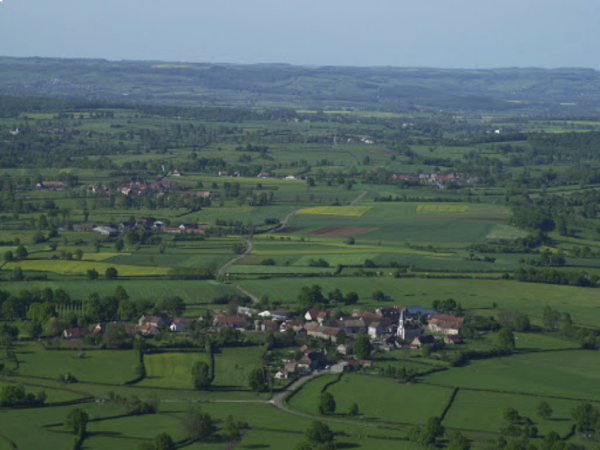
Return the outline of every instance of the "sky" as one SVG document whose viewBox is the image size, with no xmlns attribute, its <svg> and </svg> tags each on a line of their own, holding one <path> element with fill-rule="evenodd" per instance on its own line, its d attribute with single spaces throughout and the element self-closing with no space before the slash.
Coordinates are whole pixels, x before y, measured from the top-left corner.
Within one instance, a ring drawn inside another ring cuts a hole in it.
<svg viewBox="0 0 600 450">
<path fill-rule="evenodd" d="M 600 1 L 592 0 L 366 0 L 0 0 L 0 55 L 24 57 L 62 57 L 226 63 L 287 63 L 301 65 L 392 66 L 464 68 L 527 67 L 586 67 L 600 69 L 600 53 L 596 45 L 600 42 Z"/>
</svg>

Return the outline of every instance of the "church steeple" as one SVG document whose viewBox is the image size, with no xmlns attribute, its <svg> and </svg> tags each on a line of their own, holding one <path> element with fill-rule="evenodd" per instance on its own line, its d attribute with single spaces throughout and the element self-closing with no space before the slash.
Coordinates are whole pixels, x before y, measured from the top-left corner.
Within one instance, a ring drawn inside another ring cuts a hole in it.
<svg viewBox="0 0 600 450">
<path fill-rule="evenodd" d="M 405 339 L 404 322 L 404 310 L 402 310 L 400 315 L 397 332 L 397 336 L 401 338 L 403 340 Z"/>
</svg>

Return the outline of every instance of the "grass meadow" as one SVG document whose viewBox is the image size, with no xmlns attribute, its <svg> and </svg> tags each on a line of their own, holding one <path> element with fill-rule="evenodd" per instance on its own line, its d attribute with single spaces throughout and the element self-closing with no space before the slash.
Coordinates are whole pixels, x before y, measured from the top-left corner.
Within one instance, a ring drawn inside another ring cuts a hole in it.
<svg viewBox="0 0 600 450">
<path fill-rule="evenodd" d="M 465 368 L 454 368 L 424 377 L 422 381 L 436 385 L 453 386 L 484 391 L 502 391 L 508 393 L 522 393 L 540 396 L 549 396 L 580 401 L 591 401 L 600 402 L 600 394 L 597 389 L 600 378 L 600 360 L 596 352 L 585 350 L 573 350 L 563 351 L 559 350 L 515 355 L 508 358 L 500 358 L 470 362 Z"/>
<path fill-rule="evenodd" d="M 531 419 L 539 430 L 540 434 L 544 435 L 551 431 L 555 431 L 564 436 L 570 432 L 574 424 L 571 414 L 572 409 L 577 406 L 580 402 L 532 396 L 507 394 L 487 392 L 483 396 L 481 392 L 463 390 L 459 390 L 457 395 L 443 423 L 446 427 L 491 432 L 498 432 L 503 421 L 502 415 L 505 408 L 513 408 L 518 410 L 520 415 Z M 543 401 L 548 402 L 554 412 L 549 420 L 540 419 L 536 414 L 537 407 Z"/>
<path fill-rule="evenodd" d="M 137 358 L 134 351 L 126 350 L 119 351 L 97 350 L 83 352 L 85 357 L 78 357 L 80 351 L 64 351 L 46 350 L 38 344 L 34 343 L 18 344 L 16 351 L 16 355 L 19 361 L 19 368 L 17 372 L 20 376 L 41 377 L 55 379 L 67 373 L 74 375 L 79 381 L 97 383 L 122 384 L 135 378 L 134 368 L 137 363 Z"/>
<path fill-rule="evenodd" d="M 396 423 L 401 424 L 415 424 L 424 423 L 430 416 L 440 416 L 450 400 L 452 393 L 452 388 L 426 386 L 417 384 L 409 385 L 396 383 L 394 380 L 373 376 L 345 374 L 338 383 L 331 383 L 338 377 L 334 376 L 324 376 L 310 382 L 289 400 L 290 407 L 312 414 L 318 414 L 318 407 L 321 391 L 329 384 L 326 391 L 333 395 L 336 401 L 336 415 L 345 415 L 353 403 L 358 403 L 360 414 L 358 420 Z"/>
<path fill-rule="evenodd" d="M 199 361 L 208 362 L 206 354 L 194 352 L 174 353 L 160 353 L 146 355 L 144 359 L 148 376 L 138 385 L 141 387 L 152 388 L 152 387 L 193 390 L 191 380 L 191 370 L 194 364 Z M 215 353 L 215 379 L 212 386 L 214 391 L 248 391 L 247 380 L 251 370 L 261 366 L 262 347 L 246 347 L 244 348 L 225 348 L 219 353 Z"/>
<path fill-rule="evenodd" d="M 474 279 L 466 281 L 459 279 L 435 279 L 379 277 L 333 277 L 328 278 L 308 279 L 295 278 L 291 279 L 249 280 L 240 280 L 238 284 L 256 296 L 267 295 L 272 299 L 282 300 L 286 305 L 294 305 L 299 290 L 304 286 L 320 285 L 325 293 L 338 288 L 344 292 L 353 291 L 358 292 L 360 299 L 358 307 L 364 308 L 380 306 L 371 300 L 371 294 L 379 289 L 391 297 L 390 304 L 431 306 L 432 301 L 452 298 L 461 303 L 464 309 L 472 309 L 484 314 L 496 314 L 503 309 L 520 311 L 531 316 L 535 319 L 541 319 L 543 308 L 549 306 L 561 312 L 569 312 L 575 323 L 592 327 L 597 327 L 600 320 L 600 312 L 597 307 L 598 303 L 596 290 L 587 288 L 549 285 L 502 280 L 490 280 Z M 493 303 L 497 304 L 497 310 L 492 309 Z"/>
</svg>

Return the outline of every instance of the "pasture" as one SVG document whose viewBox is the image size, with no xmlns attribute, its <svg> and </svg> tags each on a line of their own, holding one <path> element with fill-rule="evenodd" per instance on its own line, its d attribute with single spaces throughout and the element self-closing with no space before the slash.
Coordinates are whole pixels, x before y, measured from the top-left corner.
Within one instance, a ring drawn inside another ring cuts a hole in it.
<svg viewBox="0 0 600 450">
<path fill-rule="evenodd" d="M 82 351 L 70 351 L 46 350 L 40 345 L 35 343 L 17 344 L 16 355 L 19 361 L 18 375 L 29 377 L 41 377 L 55 380 L 69 372 L 80 381 L 94 383 L 104 383 L 120 385 L 135 378 L 134 368 L 138 361 L 135 352 L 131 350 L 112 351 L 106 350 Z"/>
<path fill-rule="evenodd" d="M 410 385 L 400 384 L 390 379 L 373 376 L 344 374 L 339 382 L 335 382 L 338 376 L 328 375 L 319 377 L 303 386 L 300 391 L 290 398 L 289 403 L 292 408 L 312 414 L 318 414 L 319 399 L 323 389 L 333 395 L 336 402 L 336 415 L 345 415 L 353 403 L 357 403 L 360 411 L 359 421 L 372 421 L 402 424 L 416 424 L 423 423 L 431 416 L 441 415 L 450 400 L 452 392 L 450 388 L 426 386 L 417 384 Z"/>
<path fill-rule="evenodd" d="M 295 214 L 300 215 L 322 215 L 329 216 L 352 217 L 360 217 L 366 214 L 372 207 L 366 206 L 324 206 L 322 207 L 314 207 L 302 209 Z"/>
<path fill-rule="evenodd" d="M 198 352 L 160 353 L 146 355 L 144 359 L 148 376 L 138 385 L 147 388 L 153 387 L 190 390 L 194 389 L 191 382 L 191 370 L 194 364 L 199 361 L 208 362 L 207 354 Z M 261 356 L 262 348 L 257 346 L 241 348 L 223 348 L 220 352 L 215 354 L 215 379 L 210 390 L 222 392 L 227 391 L 249 391 L 247 384 L 247 378 L 251 371 L 261 365 Z"/>
<path fill-rule="evenodd" d="M 555 431 L 564 436 L 570 432 L 573 426 L 572 411 L 580 402 L 533 396 L 504 394 L 502 393 L 486 392 L 483 396 L 481 392 L 464 390 L 460 389 L 443 423 L 446 427 L 461 429 L 474 430 L 495 433 L 499 432 L 500 426 L 504 421 L 502 415 L 504 410 L 508 408 L 517 409 L 520 415 L 531 419 L 539 430 L 541 435 L 545 435 L 551 431 Z M 536 413 L 537 407 L 543 401 L 548 402 L 553 410 L 552 418 L 548 420 L 540 419 Z"/>
<path fill-rule="evenodd" d="M 581 401 L 591 401 L 600 402 L 600 394 L 596 388 L 600 379 L 600 360 L 594 351 L 576 350 L 562 351 L 558 350 L 514 355 L 508 358 L 500 358 L 470 362 L 468 366 L 461 368 L 452 368 L 447 371 L 426 376 L 422 381 L 436 385 L 451 386 L 482 391 L 498 391 L 515 394 L 522 393 L 543 397 L 553 397 Z"/>
<path fill-rule="evenodd" d="M 96 270 L 99 274 L 103 275 L 107 268 L 115 268 L 120 276 L 131 277 L 156 276 L 165 276 L 170 269 L 166 267 L 136 266 L 121 264 L 112 264 L 104 262 L 88 261 L 56 260 L 25 260 L 16 262 L 7 262 L 1 269 L 9 271 L 18 266 L 24 271 L 47 272 L 51 272 L 62 275 L 85 275 L 88 270 Z"/>
<path fill-rule="evenodd" d="M 326 293 L 338 288 L 344 292 L 353 291 L 358 292 L 360 299 L 358 306 L 362 308 L 377 307 L 379 303 L 371 301 L 371 293 L 381 290 L 392 298 L 390 304 L 431 306 L 432 301 L 453 298 L 466 309 L 471 309 L 483 314 L 496 314 L 499 310 L 506 309 L 523 312 L 534 318 L 541 318 L 544 306 L 549 306 L 561 312 L 569 312 L 575 323 L 597 328 L 600 318 L 597 297 L 598 293 L 595 289 L 565 286 L 559 286 L 502 280 L 492 280 L 472 279 L 467 281 L 459 279 L 434 279 L 379 277 L 332 277 L 315 279 L 300 279 L 240 280 L 238 284 L 256 296 L 268 295 L 272 299 L 282 300 L 286 305 L 294 305 L 298 293 L 303 286 L 320 285 Z M 494 302 L 498 305 L 498 310 L 491 309 Z"/>
</svg>

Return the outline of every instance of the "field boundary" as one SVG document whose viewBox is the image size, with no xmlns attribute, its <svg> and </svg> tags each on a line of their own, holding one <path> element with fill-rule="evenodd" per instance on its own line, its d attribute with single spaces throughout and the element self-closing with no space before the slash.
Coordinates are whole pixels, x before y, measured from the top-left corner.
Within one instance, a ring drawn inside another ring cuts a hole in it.
<svg viewBox="0 0 600 450">
<path fill-rule="evenodd" d="M 344 374 L 344 372 L 341 372 L 336 379 L 330 382 L 325 384 L 321 389 L 321 393 L 322 393 L 326 392 L 328 388 L 340 382 Z"/>
<path fill-rule="evenodd" d="M 12 450 L 18 450 L 18 448 L 14 442 L 7 437 L 2 434 L 0 434 L 0 439 L 4 440 Z"/>
<path fill-rule="evenodd" d="M 460 389 L 465 391 L 482 392 L 510 395 L 523 396 L 535 397 L 569 401 L 584 402 L 600 403 L 600 399 L 586 399 L 570 397 L 566 397 L 551 395 L 539 394 L 515 391 L 508 391 L 488 389 L 476 388 L 464 387 L 460 387 Z M 421 381 L 417 383 L 430 386 L 450 388 L 457 387 L 453 386 L 449 386 L 440 384 Z"/>
<path fill-rule="evenodd" d="M 456 387 L 453 392 L 449 400 L 449 401 L 441 415 L 440 420 L 443 422 L 446 416 L 453 405 L 454 402 L 456 398 L 460 388 Z"/>
</svg>

